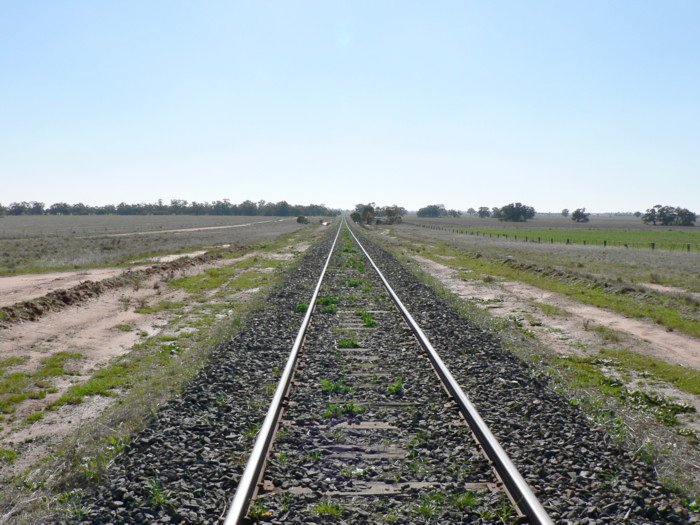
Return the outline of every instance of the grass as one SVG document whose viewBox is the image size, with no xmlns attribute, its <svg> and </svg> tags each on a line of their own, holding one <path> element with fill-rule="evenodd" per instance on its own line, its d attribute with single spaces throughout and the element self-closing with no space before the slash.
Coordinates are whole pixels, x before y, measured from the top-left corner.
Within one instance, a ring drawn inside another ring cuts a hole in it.
<svg viewBox="0 0 700 525">
<path fill-rule="evenodd" d="M 651 319 L 663 326 L 681 331 L 696 337 L 700 337 L 700 322 L 692 316 L 685 315 L 675 303 L 668 306 L 659 294 L 649 293 L 645 296 L 631 295 L 609 291 L 602 284 L 583 280 L 565 280 L 554 272 L 548 274 L 519 266 L 510 260 L 490 260 L 484 257 L 453 250 L 446 246 L 441 246 L 432 251 L 423 253 L 423 255 L 436 261 L 463 269 L 469 269 L 475 272 L 488 274 L 526 283 L 550 291 L 563 294 L 583 303 L 609 309 L 636 318 Z M 454 257 L 446 261 L 440 256 L 446 254 Z"/>
<path fill-rule="evenodd" d="M 601 325 L 597 325 L 592 329 L 596 332 L 601 336 L 604 341 L 614 343 L 618 343 L 622 341 L 625 337 L 623 333 L 617 330 L 606 327 Z"/>
<path fill-rule="evenodd" d="M 387 391 L 390 395 L 399 396 L 403 395 L 404 390 L 404 386 L 403 379 L 400 377 L 391 383 L 387 387 Z"/>
<path fill-rule="evenodd" d="M 194 294 L 219 288 L 229 281 L 236 274 L 236 270 L 231 267 L 224 267 L 220 268 L 209 268 L 202 273 L 196 275 L 183 277 L 169 281 L 168 284 L 171 287 L 184 290 L 190 293 Z"/>
<path fill-rule="evenodd" d="M 41 360 L 38 368 L 30 372 L 15 372 L 7 373 L 8 368 L 26 362 L 27 357 L 20 357 L 6 358 L 0 365 L 0 412 L 7 414 L 14 413 L 17 405 L 28 399 L 43 399 L 52 388 L 50 379 L 75 374 L 74 370 L 68 367 L 68 363 L 82 358 L 82 354 L 69 352 L 59 352 Z"/>
<path fill-rule="evenodd" d="M 273 514 L 266 507 L 264 501 L 260 498 L 254 500 L 248 511 L 248 516 L 253 520 L 259 520 L 272 517 Z"/>
<path fill-rule="evenodd" d="M 294 311 L 297 313 L 305 314 L 308 309 L 308 305 L 309 306 L 307 302 L 301 302 L 296 305 L 295 304 Z"/>
<path fill-rule="evenodd" d="M 18 456 L 17 452 L 11 449 L 5 448 L 0 448 L 0 461 L 4 463 L 12 463 Z"/>
<path fill-rule="evenodd" d="M 355 315 L 361 318 L 365 327 L 371 328 L 377 326 L 377 322 L 370 313 L 364 310 L 355 310 Z"/>
<path fill-rule="evenodd" d="M 640 391 L 630 391 L 621 380 L 612 377 L 601 370 L 601 365 L 606 365 L 606 362 L 601 361 L 601 357 L 562 357 L 555 359 L 555 364 L 561 369 L 567 372 L 569 384 L 572 388 L 593 389 L 616 399 L 627 405 L 650 413 L 659 421 L 667 426 L 674 427 L 678 425 L 677 415 L 696 411 L 692 406 L 673 402 L 660 395 L 654 395 Z"/>
<path fill-rule="evenodd" d="M 342 505 L 338 502 L 330 500 L 325 500 L 320 502 L 312 507 L 312 512 L 317 516 L 323 518 L 338 518 L 342 517 L 345 511 Z"/>
<path fill-rule="evenodd" d="M 533 301 L 531 304 L 540 310 L 543 314 L 550 316 L 567 317 L 571 314 L 564 309 L 558 307 L 550 304 Z"/>
<path fill-rule="evenodd" d="M 332 381 L 328 379 L 322 378 L 320 382 L 322 390 L 326 392 L 341 394 L 352 393 L 353 389 L 339 381 Z"/>
<path fill-rule="evenodd" d="M 471 508 L 477 507 L 480 503 L 480 499 L 476 493 L 468 491 L 464 493 L 456 496 L 453 499 L 454 506 L 460 511 L 464 511 Z"/>
<path fill-rule="evenodd" d="M 153 478 L 148 481 L 149 500 L 151 504 L 158 508 L 170 506 L 170 499 L 171 497 L 170 492 L 163 488 L 162 484 L 158 478 Z"/>
<path fill-rule="evenodd" d="M 343 404 L 328 403 L 322 415 L 327 418 L 337 417 L 341 417 L 345 415 L 354 416 L 364 413 L 366 408 L 351 401 Z"/>
<path fill-rule="evenodd" d="M 339 303 L 339 299 L 334 296 L 325 296 L 323 297 L 319 297 L 316 301 L 320 308 L 319 308 L 321 313 L 330 314 L 335 314 L 337 311 L 337 304 Z"/>
<path fill-rule="evenodd" d="M 265 249 L 269 247 L 286 246 L 291 238 L 308 238 L 308 234 L 292 220 L 248 227 L 163 234 L 108 237 L 113 234 L 136 231 L 230 225 L 251 222 L 251 217 L 200 216 L 8 216 L 1 219 L 3 230 L 0 234 L 0 275 L 107 267 L 129 267 L 136 261 L 142 261 L 157 256 L 204 250 L 223 244 L 232 244 L 230 249 L 214 248 L 218 253 L 239 255 L 243 247 Z M 258 217 L 253 221 L 266 219 Z"/>
<path fill-rule="evenodd" d="M 613 359 L 622 367 L 649 374 L 655 378 L 669 383 L 680 390 L 693 395 L 700 395 L 700 371 L 690 368 L 675 364 L 671 364 L 657 358 L 646 356 L 630 350 L 620 349 L 602 349 L 599 355 L 605 357 Z"/>
<path fill-rule="evenodd" d="M 130 332 L 134 330 L 134 328 L 131 324 L 125 323 L 121 323 L 114 326 L 115 329 L 119 331 L 126 332 Z"/>
<path fill-rule="evenodd" d="M 347 338 L 345 339 L 340 339 L 337 344 L 338 348 L 342 349 L 357 348 L 359 347 L 359 344 L 356 338 Z"/>
<path fill-rule="evenodd" d="M 154 314 L 166 311 L 174 311 L 182 309 L 185 305 L 185 303 L 180 301 L 174 301 L 164 300 L 154 305 L 148 306 L 143 306 L 135 309 L 135 312 L 143 314 Z"/>
<path fill-rule="evenodd" d="M 484 227 L 450 228 L 461 234 L 488 236 L 512 240 L 536 242 L 546 243 L 583 244 L 603 246 L 605 241 L 610 246 L 622 246 L 646 248 L 650 248 L 653 242 L 658 249 L 685 250 L 687 244 L 691 244 L 691 249 L 697 250 L 700 243 L 700 233 L 693 228 L 679 229 L 672 229 L 661 227 L 655 229 L 647 228 L 607 228 L 585 227 L 574 228 L 568 227 L 536 228 L 515 223 L 512 227 L 502 227 L 503 223 L 494 221 L 494 227 Z"/>
<path fill-rule="evenodd" d="M 352 268 L 361 273 L 364 273 L 366 270 L 366 266 L 363 258 L 358 256 L 354 256 L 346 259 L 344 263 L 346 267 Z"/>
</svg>

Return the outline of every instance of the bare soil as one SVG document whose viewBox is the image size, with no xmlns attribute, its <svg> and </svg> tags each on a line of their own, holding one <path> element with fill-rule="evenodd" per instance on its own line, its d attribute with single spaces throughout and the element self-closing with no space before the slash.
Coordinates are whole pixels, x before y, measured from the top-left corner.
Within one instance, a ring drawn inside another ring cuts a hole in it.
<svg viewBox="0 0 700 525">
<path fill-rule="evenodd" d="M 102 268 L 74 271 L 53 272 L 36 274 L 28 274 L 13 276 L 0 276 L 0 307 L 7 306 L 37 298 L 57 290 L 74 287 L 86 281 L 100 281 L 122 274 L 125 269 L 117 268 Z M 184 257 L 195 257 L 205 254 L 205 249 L 189 253 L 168 255 L 149 259 L 151 263 L 162 263 L 171 262 Z M 145 265 L 131 267 L 132 271 L 146 269 Z"/>
</svg>

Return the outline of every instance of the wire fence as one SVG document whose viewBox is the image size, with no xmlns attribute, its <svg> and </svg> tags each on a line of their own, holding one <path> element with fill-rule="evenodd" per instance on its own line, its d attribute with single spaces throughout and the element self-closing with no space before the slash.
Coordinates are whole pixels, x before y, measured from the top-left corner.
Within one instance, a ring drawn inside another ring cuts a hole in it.
<svg viewBox="0 0 700 525">
<path fill-rule="evenodd" d="M 518 233 L 508 234 L 448 227 L 403 221 L 403 224 L 434 230 L 444 231 L 459 234 L 488 238 L 540 244 L 557 244 L 611 247 L 616 247 L 654 250 L 658 249 L 670 251 L 695 252 L 700 252 L 700 243 L 643 242 L 632 242 L 616 240 L 598 239 L 578 239 L 571 237 L 553 235 L 547 236 Z"/>
</svg>

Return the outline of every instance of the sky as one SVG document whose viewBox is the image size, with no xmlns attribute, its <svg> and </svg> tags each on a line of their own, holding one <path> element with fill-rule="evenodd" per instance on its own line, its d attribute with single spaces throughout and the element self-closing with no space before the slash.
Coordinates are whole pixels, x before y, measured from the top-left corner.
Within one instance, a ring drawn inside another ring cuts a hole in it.
<svg viewBox="0 0 700 525">
<path fill-rule="evenodd" d="M 657 203 L 700 210 L 700 3 L 694 0 L 416 1 L 99 1 L 0 0 L 0 204 L 23 200 L 99 204 L 179 199 L 203 201 L 222 199 L 324 204 L 347 209 L 362 201 L 415 209 L 436 202 L 455 209 L 523 202 L 543 212 L 582 207 L 594 212 L 643 210 Z"/>
</svg>

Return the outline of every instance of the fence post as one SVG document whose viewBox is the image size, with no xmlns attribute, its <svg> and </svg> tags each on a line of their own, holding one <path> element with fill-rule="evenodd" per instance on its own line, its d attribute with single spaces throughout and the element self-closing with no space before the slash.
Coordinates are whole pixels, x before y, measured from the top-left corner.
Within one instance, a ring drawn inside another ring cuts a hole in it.
<svg viewBox="0 0 700 525">
<path fill-rule="evenodd" d="M 569 240 L 567 237 L 566 242 L 567 245 L 570 244 L 570 238 Z"/>
<path fill-rule="evenodd" d="M 604 240 L 603 242 L 603 246 L 606 247 L 607 245 L 607 240 Z"/>
<path fill-rule="evenodd" d="M 650 245 L 651 243 L 651 250 L 654 250 L 655 248 L 655 242 L 651 242 Z"/>
<path fill-rule="evenodd" d="M 586 245 L 586 241 L 584 238 L 583 243 L 584 247 Z"/>
<path fill-rule="evenodd" d="M 542 238 L 538 237 L 538 243 L 541 243 L 541 239 Z"/>
</svg>

